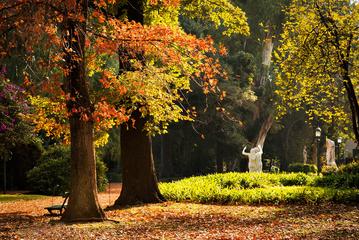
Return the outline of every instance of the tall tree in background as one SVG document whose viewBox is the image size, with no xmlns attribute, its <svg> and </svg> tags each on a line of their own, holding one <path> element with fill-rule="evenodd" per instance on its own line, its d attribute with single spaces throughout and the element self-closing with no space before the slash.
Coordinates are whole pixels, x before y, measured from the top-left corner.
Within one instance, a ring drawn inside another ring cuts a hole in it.
<svg viewBox="0 0 359 240">
<path fill-rule="evenodd" d="M 243 3 L 243 7 L 250 17 L 249 22 L 252 26 L 253 32 L 250 39 L 245 39 L 245 44 L 244 48 L 256 56 L 257 62 L 258 70 L 255 76 L 255 82 L 254 89 L 258 98 L 255 104 L 254 118 L 259 125 L 256 124 L 256 134 L 252 139 L 253 146 L 261 145 L 263 148 L 268 133 L 274 122 L 273 93 L 273 81 L 275 80 L 273 76 L 272 55 L 274 50 L 278 44 L 279 35 L 282 30 L 281 26 L 284 21 L 284 15 L 282 10 L 289 2 L 289 0 L 272 1 L 268 0 L 254 0 Z M 260 40 L 260 44 L 256 42 Z M 258 51 L 255 53 L 252 51 Z M 252 126 L 250 129 L 253 130 Z"/>
<path fill-rule="evenodd" d="M 349 118 L 348 116 L 350 111 L 352 127 L 355 138 L 359 142 L 359 108 L 357 95 L 359 90 L 358 65 L 359 8 L 359 4 L 353 1 L 346 0 L 334 1 L 314 0 L 300 1 L 294 0 L 287 12 L 288 19 L 284 27 L 284 32 L 281 37 L 283 40 L 277 56 L 280 67 L 277 76 L 277 93 L 281 100 L 277 106 L 279 113 L 283 114 L 289 109 L 304 109 L 308 115 L 311 121 L 315 119 L 330 123 L 335 119 L 336 123 L 345 125 Z M 345 92 L 351 110 L 345 108 L 343 101 Z"/>
</svg>

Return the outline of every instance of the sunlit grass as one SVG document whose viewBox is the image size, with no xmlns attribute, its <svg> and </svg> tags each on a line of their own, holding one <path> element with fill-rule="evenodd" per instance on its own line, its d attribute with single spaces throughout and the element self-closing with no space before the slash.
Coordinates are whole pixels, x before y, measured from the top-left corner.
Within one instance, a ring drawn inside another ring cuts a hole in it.
<svg viewBox="0 0 359 240">
<path fill-rule="evenodd" d="M 42 195 L 37 195 L 19 194 L 0 194 L 0 202 L 16 201 L 19 200 L 33 200 L 45 197 L 47 197 Z"/>
</svg>

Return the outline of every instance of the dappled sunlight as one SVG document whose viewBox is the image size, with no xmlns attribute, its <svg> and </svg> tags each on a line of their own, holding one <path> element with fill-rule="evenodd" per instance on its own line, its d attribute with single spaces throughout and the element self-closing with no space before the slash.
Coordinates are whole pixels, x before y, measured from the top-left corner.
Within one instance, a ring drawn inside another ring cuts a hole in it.
<svg viewBox="0 0 359 240">
<path fill-rule="evenodd" d="M 39 199 L 24 201 L 23 200 L 0 203 L 0 239 L 13 239 L 17 237 L 25 239 L 64 239 L 68 238 L 75 239 L 251 239 L 255 238 L 266 239 L 304 239 L 326 238 L 341 239 L 344 235 L 346 239 L 357 239 L 359 235 L 359 210 L 357 206 L 341 205 L 337 204 L 313 205 L 280 205 L 276 206 L 218 205 L 168 202 L 156 204 L 139 205 L 115 210 L 107 210 L 106 214 L 109 220 L 100 223 L 66 224 L 59 221 L 59 217 L 51 217 L 47 215 L 44 206 L 61 201 L 61 197 L 47 197 Z M 99 193 L 99 198 L 102 206 L 108 206 L 108 192 Z M 111 203 L 118 197 L 120 186 L 111 186 L 115 190 L 110 192 Z"/>
</svg>

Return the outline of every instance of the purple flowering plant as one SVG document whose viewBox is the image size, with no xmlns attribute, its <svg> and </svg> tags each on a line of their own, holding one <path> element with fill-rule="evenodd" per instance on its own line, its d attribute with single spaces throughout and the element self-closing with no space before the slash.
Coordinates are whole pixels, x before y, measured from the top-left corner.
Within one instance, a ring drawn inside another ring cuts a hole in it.
<svg viewBox="0 0 359 240">
<path fill-rule="evenodd" d="M 24 93 L 24 89 L 12 83 L 4 77 L 6 69 L 1 69 L 0 72 L 0 134 L 8 132 L 14 130 L 16 126 L 20 121 L 20 115 L 18 114 L 23 114 L 29 112 L 29 106 L 27 102 L 26 97 Z"/>
</svg>

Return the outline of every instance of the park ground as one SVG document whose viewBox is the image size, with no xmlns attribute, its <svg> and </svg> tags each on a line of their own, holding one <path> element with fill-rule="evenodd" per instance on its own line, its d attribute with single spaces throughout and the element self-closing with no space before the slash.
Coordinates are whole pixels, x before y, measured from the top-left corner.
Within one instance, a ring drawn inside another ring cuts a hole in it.
<svg viewBox="0 0 359 240">
<path fill-rule="evenodd" d="M 187 203 L 180 203 L 170 202 L 137 206 L 118 210 L 109 210 L 105 213 L 110 220 L 100 223 L 72 224 L 65 224 L 59 221 L 59 217 L 48 216 L 44 207 L 63 202 L 61 197 L 46 197 L 32 199 L 20 200 L 0 199 L 0 239 L 96 239 L 100 240 L 105 239 L 359 239 L 359 205 L 328 204 L 322 205 L 264 205 L 256 206 L 242 205 L 238 206 L 224 205 L 210 205 Z M 120 191 L 120 184 L 111 184 L 111 190 L 99 194 L 99 199 L 103 208 L 113 204 Z"/>
</svg>

